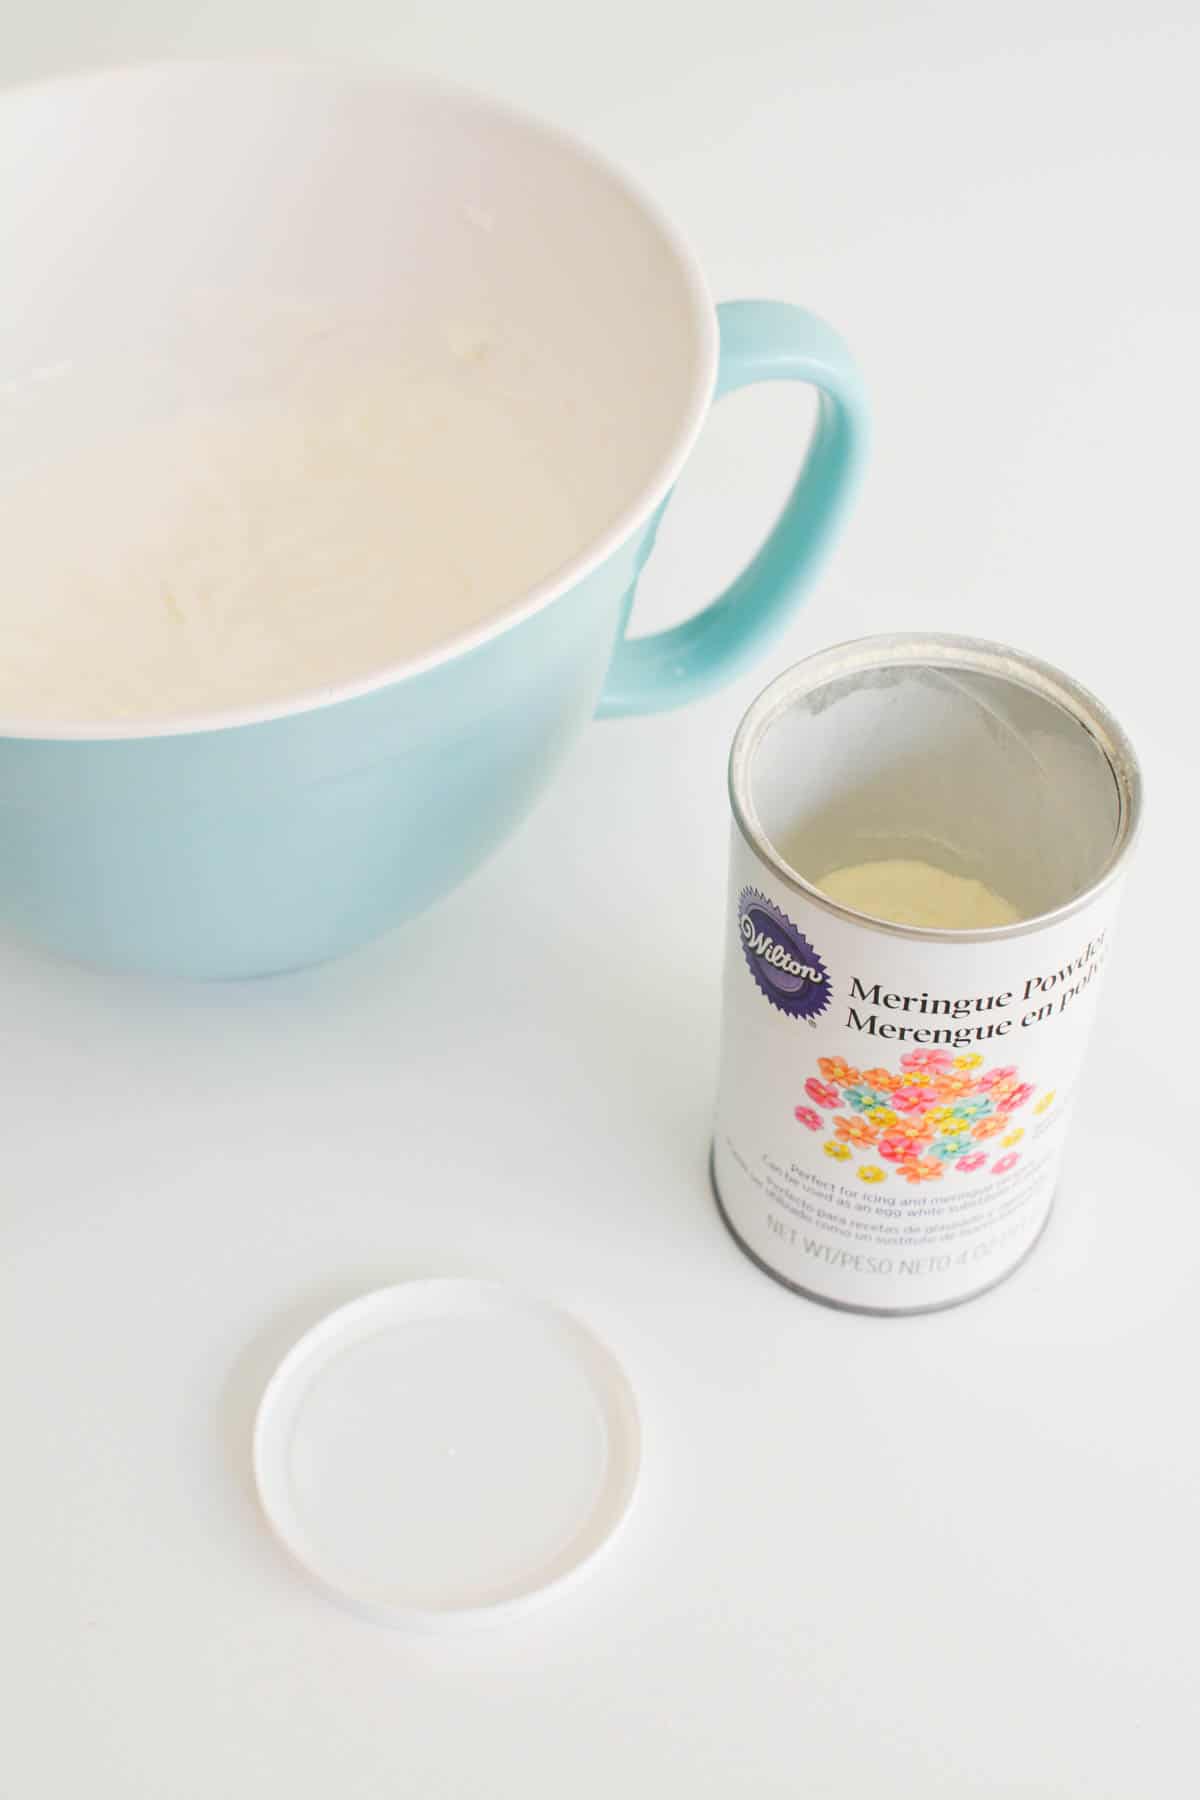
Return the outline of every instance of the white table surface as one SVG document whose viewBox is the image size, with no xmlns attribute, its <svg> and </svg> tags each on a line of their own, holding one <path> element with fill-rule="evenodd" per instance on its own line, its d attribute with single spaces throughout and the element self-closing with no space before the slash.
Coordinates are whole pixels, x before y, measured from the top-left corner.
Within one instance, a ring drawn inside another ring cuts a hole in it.
<svg viewBox="0 0 1200 1800">
<path fill-rule="evenodd" d="M 695 240 L 716 293 L 795 296 L 839 323 L 864 363 L 878 423 L 871 475 L 843 546 L 762 674 L 683 714 L 591 729 L 540 813 L 486 869 L 434 914 L 338 966 L 257 985 L 190 987 L 117 981 L 0 944 L 0 1716 L 0 1793 L 15 1800 L 359 1800 L 491 1797 L 1038 1796 L 1169 1800 L 1196 1794 L 1199 1204 L 1194 901 L 1184 889 L 1196 828 L 1196 475 L 1200 21 L 1183 0 L 941 3 L 612 0 L 585 10 L 560 0 L 45 1 L 4 11 L 0 71 L 13 80 L 90 60 L 268 50 L 346 54 L 455 75 L 568 123 L 637 170 Z M 847 1317 L 795 1299 L 744 1261 L 717 1221 L 705 1179 L 723 923 L 724 755 L 737 717 L 763 679 L 810 648 L 865 631 L 922 625 L 999 635 L 1064 664 L 1107 698 L 1143 749 L 1151 803 L 1055 1217 L 1045 1243 L 1014 1281 L 962 1311 L 904 1322 Z M 420 1645 L 342 1614 L 293 1575 L 259 1520 L 248 1477 L 248 1429 L 264 1379 L 285 1346 L 332 1303 L 409 1275 L 440 1270 L 510 1279 L 573 1306 L 608 1337 L 637 1381 L 648 1439 L 644 1487 L 622 1548 L 576 1593 L 484 1635 Z M 640 611 L 646 622 L 684 611 L 735 564 L 780 492 L 804 419 L 795 394 L 766 392 L 727 403 L 684 483 Z"/>
</svg>

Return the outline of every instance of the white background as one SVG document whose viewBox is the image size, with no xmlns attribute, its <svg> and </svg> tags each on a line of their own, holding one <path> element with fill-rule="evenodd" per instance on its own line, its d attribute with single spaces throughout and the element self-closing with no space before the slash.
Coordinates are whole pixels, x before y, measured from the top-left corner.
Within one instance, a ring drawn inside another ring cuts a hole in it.
<svg viewBox="0 0 1200 1800">
<path fill-rule="evenodd" d="M 1196 1793 L 1199 1201 L 1194 902 L 1183 877 L 1196 827 L 1196 471 L 1200 25 L 1186 0 L 942 0 L 939 4 L 516 0 L 210 0 L 45 0 L 4 9 L 0 74 L 13 80 L 90 60 L 254 50 L 350 55 L 461 77 L 568 124 L 637 171 L 696 242 L 716 293 L 793 296 L 837 322 L 863 362 L 878 424 L 869 481 L 839 553 L 762 672 L 682 715 L 592 728 L 541 812 L 491 865 L 433 915 L 339 966 L 261 985 L 192 987 L 123 982 L 0 945 L 0 1601 L 0 1792 L 17 1800 L 314 1800 L 849 1796 L 1183 1797 Z M 789 1296 L 742 1259 L 720 1228 L 705 1185 L 723 925 L 725 751 L 738 715 L 766 676 L 811 648 L 864 631 L 929 626 L 997 635 L 1062 663 L 1110 702 L 1143 750 L 1150 804 L 1054 1223 L 1014 1282 L 960 1312 L 905 1322 L 839 1316 Z M 606 1334 L 637 1381 L 648 1435 L 644 1491 L 619 1554 L 561 1603 L 477 1638 L 421 1646 L 344 1616 L 295 1578 L 258 1520 L 248 1478 L 248 1429 L 264 1378 L 296 1333 L 336 1301 L 408 1275 L 440 1270 L 509 1278 L 574 1306 Z M 731 570 L 780 495 L 804 425 L 795 394 L 757 393 L 726 404 L 683 485 L 639 617 L 679 615 Z"/>
</svg>

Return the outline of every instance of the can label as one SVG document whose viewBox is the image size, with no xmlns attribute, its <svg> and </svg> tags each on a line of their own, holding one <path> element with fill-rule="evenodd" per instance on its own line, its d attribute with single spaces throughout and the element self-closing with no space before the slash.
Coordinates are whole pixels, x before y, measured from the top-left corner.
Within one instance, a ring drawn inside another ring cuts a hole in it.
<svg viewBox="0 0 1200 1800">
<path fill-rule="evenodd" d="M 848 919 L 781 885 L 734 826 L 722 1060 L 713 1164 L 718 1197 L 732 1230 L 752 1255 L 787 1282 L 818 1297 L 869 1310 L 908 1311 L 950 1303 L 991 1285 L 1015 1265 L 1036 1240 L 1051 1207 L 1072 1093 L 1092 1023 L 1116 900 L 1115 886 L 1065 920 L 990 942 L 909 938 Z"/>
</svg>

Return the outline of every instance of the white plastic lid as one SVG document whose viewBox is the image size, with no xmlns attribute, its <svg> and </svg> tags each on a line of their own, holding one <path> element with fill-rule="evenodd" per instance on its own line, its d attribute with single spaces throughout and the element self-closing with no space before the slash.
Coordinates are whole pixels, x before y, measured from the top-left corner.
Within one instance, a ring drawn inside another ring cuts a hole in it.
<svg viewBox="0 0 1200 1800">
<path fill-rule="evenodd" d="M 630 1507 L 640 1464 L 640 1429 L 634 1395 L 618 1362 L 581 1324 L 559 1310 L 480 1281 L 447 1279 L 415 1282 L 370 1294 L 325 1318 L 293 1347 L 274 1374 L 260 1404 L 254 1438 L 255 1477 L 266 1518 L 289 1553 L 329 1594 L 375 1621 L 428 1627 L 487 1618 L 530 1604 L 579 1573 L 614 1534 Z"/>
</svg>

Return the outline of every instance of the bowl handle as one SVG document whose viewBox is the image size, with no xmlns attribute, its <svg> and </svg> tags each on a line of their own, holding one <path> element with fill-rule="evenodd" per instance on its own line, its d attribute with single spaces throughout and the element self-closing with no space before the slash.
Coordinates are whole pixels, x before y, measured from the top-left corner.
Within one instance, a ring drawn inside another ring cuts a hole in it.
<svg viewBox="0 0 1200 1800">
<path fill-rule="evenodd" d="M 744 300 L 719 305 L 720 355 L 714 398 L 758 382 L 800 380 L 818 388 L 819 408 L 808 454 L 779 519 L 753 559 L 724 592 L 693 616 L 668 630 L 619 641 L 597 711 L 600 718 L 662 710 L 682 705 L 722 684 L 757 657 L 790 616 L 832 540 L 855 483 L 866 436 L 866 410 L 858 372 L 841 338 L 818 317 L 785 302 Z M 659 508 L 644 543 L 639 572 L 649 555 L 668 497 Z"/>
</svg>

